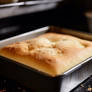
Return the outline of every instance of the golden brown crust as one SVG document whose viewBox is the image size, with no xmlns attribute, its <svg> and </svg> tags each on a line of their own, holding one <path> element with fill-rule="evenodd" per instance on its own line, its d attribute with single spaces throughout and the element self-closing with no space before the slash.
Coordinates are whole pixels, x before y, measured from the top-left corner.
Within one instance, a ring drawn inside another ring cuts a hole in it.
<svg viewBox="0 0 92 92">
<path fill-rule="evenodd" d="M 4 56 L 11 59 L 36 69 L 40 71 L 48 74 L 52 76 L 55 76 L 63 74 L 63 73 L 76 65 L 80 63 L 89 57 L 91 57 L 92 55 L 92 42 L 80 39 L 76 37 L 71 36 L 62 34 L 51 33 L 47 33 L 45 34 L 40 36 L 33 39 L 20 42 L 9 45 L 0 49 L 0 55 Z"/>
</svg>

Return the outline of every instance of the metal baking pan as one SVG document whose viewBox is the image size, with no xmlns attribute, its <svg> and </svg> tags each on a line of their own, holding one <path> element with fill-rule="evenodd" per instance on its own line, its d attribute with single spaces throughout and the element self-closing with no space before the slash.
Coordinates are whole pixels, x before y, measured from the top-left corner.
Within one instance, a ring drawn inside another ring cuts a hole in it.
<svg viewBox="0 0 92 92">
<path fill-rule="evenodd" d="M 14 3 L 4 4 L 0 4 L 0 8 L 12 7 L 16 6 L 20 6 L 24 5 L 24 2 L 17 2 L 19 3 Z"/>
<path fill-rule="evenodd" d="M 37 71 L 34 69 L 32 69 L 32 68 L 25 65 L 19 63 L 15 61 L 13 61 L 4 57 L 0 56 L 0 74 L 7 77 L 17 81 L 24 85 L 25 85 L 25 86 L 30 88 L 36 92 L 44 92 L 42 91 L 47 92 L 68 92 L 75 87 L 90 75 L 92 74 L 91 69 L 92 71 L 91 64 L 92 66 L 92 62 L 88 62 L 92 60 L 92 57 L 90 57 L 81 63 L 77 65 L 71 69 L 67 71 L 63 74 L 59 76 L 55 77 L 52 77 L 45 74 Z M 57 32 L 66 34 L 70 34 L 76 36 L 86 39 L 92 40 L 92 36 L 89 34 L 87 34 L 83 33 L 70 30 L 56 27 L 52 26 L 49 26 L 39 29 L 26 33 L 10 38 L 3 40 L 0 41 L 0 47 L 2 47 L 9 44 L 19 41 L 25 40 L 36 37 L 37 36 L 38 36 L 47 32 Z M 85 74 L 84 75 L 81 79 L 81 75 L 82 75 Z M 84 71 L 85 72 L 87 73 L 84 74 Z M 73 33 L 74 32 L 74 35 Z M 75 33 L 76 32 L 76 35 Z M 83 36 L 80 36 L 81 35 Z M 77 75 L 79 76 L 76 76 Z"/>
<path fill-rule="evenodd" d="M 25 6 L 32 5 L 45 4 L 52 3 L 61 2 L 63 0 L 40 0 L 28 1 L 27 0 L 23 2 L 10 3 L 8 4 L 0 4 L 0 8 L 12 7 L 17 6 Z"/>
<path fill-rule="evenodd" d="M 23 2 L 14 3 L 8 4 L 4 4 L 0 5 L 0 19 L 11 17 L 16 16 L 27 14 L 31 14 L 41 12 L 48 10 L 48 11 L 51 10 L 52 10 L 58 7 L 60 1 L 61 2 L 64 0 L 59 0 L 61 1 L 57 0 L 56 1 L 54 0 L 55 1 L 52 0 L 52 3 L 51 0 L 49 1 L 44 0 L 46 1 L 41 0 L 43 1 L 37 1 Z"/>
<path fill-rule="evenodd" d="M 72 90 L 69 92 L 92 92 L 92 75 L 85 80 Z"/>
</svg>

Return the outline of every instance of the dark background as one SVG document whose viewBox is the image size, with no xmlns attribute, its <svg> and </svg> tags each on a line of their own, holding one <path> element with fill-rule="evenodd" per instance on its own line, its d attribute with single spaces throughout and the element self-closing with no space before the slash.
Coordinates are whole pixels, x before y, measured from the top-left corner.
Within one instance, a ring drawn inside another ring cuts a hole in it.
<svg viewBox="0 0 92 92">
<path fill-rule="evenodd" d="M 88 27 L 87 20 L 84 14 L 87 11 L 91 9 L 91 0 L 64 0 L 64 1 L 58 4 L 54 9 L 42 11 L 40 12 L 41 11 L 33 13 L 32 13 L 16 16 L 11 17 L 7 18 L 0 19 L 0 39 L 4 39 L 9 37 L 12 36 L 22 33 L 36 29 L 42 27 L 50 25 L 53 25 L 61 27 L 65 27 L 67 28 L 79 30 L 89 32 Z"/>
</svg>

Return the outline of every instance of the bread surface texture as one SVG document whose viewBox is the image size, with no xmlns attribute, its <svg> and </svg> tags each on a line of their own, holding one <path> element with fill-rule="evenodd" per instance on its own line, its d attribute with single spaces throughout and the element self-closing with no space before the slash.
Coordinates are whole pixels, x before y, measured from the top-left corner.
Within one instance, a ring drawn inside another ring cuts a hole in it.
<svg viewBox="0 0 92 92">
<path fill-rule="evenodd" d="M 92 56 L 92 42 L 68 35 L 55 33 L 46 33 L 42 35 L 35 38 L 24 41 L 14 43 L 9 45 L 2 48 L 0 48 L 0 55 L 8 58 L 13 60 L 17 62 L 28 66 L 39 71 L 40 71 L 53 77 L 60 75 L 62 75 L 62 74 L 78 64 L 82 62 L 86 59 Z"/>
</svg>

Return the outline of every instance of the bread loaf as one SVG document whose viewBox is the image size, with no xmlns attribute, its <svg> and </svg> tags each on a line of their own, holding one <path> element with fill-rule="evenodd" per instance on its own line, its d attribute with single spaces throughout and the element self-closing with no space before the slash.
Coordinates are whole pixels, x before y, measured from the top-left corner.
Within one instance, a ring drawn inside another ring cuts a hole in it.
<svg viewBox="0 0 92 92">
<path fill-rule="evenodd" d="M 61 34 L 55 33 L 46 33 L 42 35 L 35 38 L 24 41 L 19 42 L 11 44 L 2 48 L 0 48 L 0 55 L 8 58 L 15 61 L 28 66 L 39 71 L 54 77 L 62 74 L 68 70 L 72 68 L 78 64 L 82 62 L 86 59 L 92 56 L 92 42 L 68 35 Z"/>
</svg>

